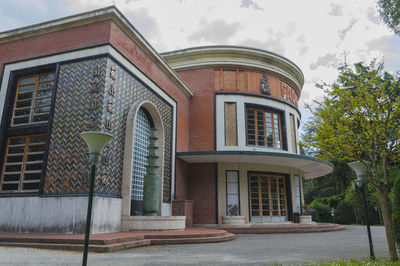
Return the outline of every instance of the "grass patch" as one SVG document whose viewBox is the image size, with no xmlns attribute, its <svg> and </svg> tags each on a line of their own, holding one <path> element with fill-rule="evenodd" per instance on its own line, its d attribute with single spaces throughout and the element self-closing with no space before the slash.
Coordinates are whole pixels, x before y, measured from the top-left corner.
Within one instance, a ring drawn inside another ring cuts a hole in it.
<svg viewBox="0 0 400 266">
<path fill-rule="evenodd" d="M 400 261 L 395 262 L 391 262 L 388 258 L 377 258 L 377 259 L 373 261 L 369 259 L 348 260 L 342 261 L 336 261 L 325 263 L 315 264 L 311 264 L 311 266 L 360 266 L 369 265 L 373 266 L 388 265 L 392 266 L 393 265 L 400 266 Z"/>
</svg>

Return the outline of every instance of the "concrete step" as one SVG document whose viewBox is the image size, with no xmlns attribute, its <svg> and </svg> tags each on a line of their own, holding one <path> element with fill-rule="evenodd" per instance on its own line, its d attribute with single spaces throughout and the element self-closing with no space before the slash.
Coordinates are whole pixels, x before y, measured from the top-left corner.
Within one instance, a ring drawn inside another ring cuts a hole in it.
<svg viewBox="0 0 400 266">
<path fill-rule="evenodd" d="M 200 237 L 196 237 L 186 238 L 188 237 L 180 238 L 169 238 L 155 239 L 151 239 L 151 243 L 155 245 L 176 244 L 191 244 L 206 243 L 210 243 L 223 242 L 232 240 L 236 238 L 235 234 L 227 232 L 222 235 L 216 236 Z"/>
<path fill-rule="evenodd" d="M 273 226 L 261 226 L 239 227 L 223 227 L 226 231 L 237 234 L 262 234 L 285 233 L 303 233 L 322 232 L 337 231 L 346 229 L 343 226 L 335 224 L 331 224 L 329 225 L 323 225 L 317 226 L 319 225 L 299 226 L 279 226 L 281 227 Z"/>
<path fill-rule="evenodd" d="M 17 247 L 37 248 L 42 249 L 58 250 L 79 251 L 83 251 L 84 244 L 56 243 L 40 243 L 18 242 L 0 242 L 0 246 Z M 151 240 L 138 240 L 134 241 L 124 242 L 105 245 L 95 245 L 89 244 L 89 252 L 99 252 L 104 253 L 113 252 L 126 249 L 138 247 L 151 245 Z"/>
<path fill-rule="evenodd" d="M 218 230 L 213 230 L 212 232 L 204 233 L 184 233 L 180 234 L 179 232 L 175 234 L 170 234 L 156 233 L 152 232 L 150 233 L 145 235 L 145 239 L 176 239 L 195 238 L 202 238 L 213 237 L 224 236 L 226 233 L 226 231 Z"/>
<path fill-rule="evenodd" d="M 0 243 L 5 242 L 11 242 L 18 243 L 16 242 L 29 243 L 44 243 L 51 244 L 49 243 L 58 244 L 84 244 L 84 238 L 82 237 L 77 238 L 73 235 L 69 236 L 70 235 L 65 235 L 65 237 L 59 238 L 53 238 L 50 236 L 44 237 L 46 236 L 35 236 L 31 237 L 22 235 L 17 237 L 13 236 L 8 236 L 10 237 L 4 236 L 0 237 Z M 115 237 L 104 238 L 98 239 L 94 238 L 91 234 L 89 242 L 90 245 L 107 245 L 115 243 L 128 242 L 136 241 L 144 239 L 144 235 L 127 236 Z"/>
<path fill-rule="evenodd" d="M 133 233 L 127 232 L 122 232 L 102 234 L 95 234 L 90 236 L 89 251 L 94 252 L 112 252 L 120 250 L 155 244 L 159 245 L 166 244 L 208 243 L 229 241 L 234 239 L 235 235 L 224 230 L 210 229 L 192 229 L 190 228 L 184 231 L 156 232 L 137 232 Z M 59 250 L 82 251 L 84 244 L 84 235 L 50 234 L 0 234 L 0 246 L 23 247 Z"/>
</svg>

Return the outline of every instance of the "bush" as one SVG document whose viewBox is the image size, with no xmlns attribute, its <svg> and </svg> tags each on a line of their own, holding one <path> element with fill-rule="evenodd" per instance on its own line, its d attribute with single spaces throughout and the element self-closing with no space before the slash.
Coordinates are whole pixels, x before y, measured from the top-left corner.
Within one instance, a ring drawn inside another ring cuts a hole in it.
<svg viewBox="0 0 400 266">
<path fill-rule="evenodd" d="M 331 210 L 329 206 L 318 200 L 314 200 L 309 206 L 310 209 L 314 209 L 314 217 L 316 222 L 331 222 Z"/>
<path fill-rule="evenodd" d="M 335 222 L 341 224 L 355 224 L 356 222 L 356 220 L 351 206 L 346 203 L 346 202 L 343 201 L 339 203 L 336 210 L 335 211 Z"/>
</svg>

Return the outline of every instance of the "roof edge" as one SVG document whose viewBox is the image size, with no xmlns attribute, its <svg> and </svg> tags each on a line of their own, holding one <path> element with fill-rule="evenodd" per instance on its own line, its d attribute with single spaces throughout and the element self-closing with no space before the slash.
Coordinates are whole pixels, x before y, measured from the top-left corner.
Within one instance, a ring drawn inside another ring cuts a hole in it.
<svg viewBox="0 0 400 266">
<path fill-rule="evenodd" d="M 108 20 L 114 21 L 131 40 L 135 42 L 153 61 L 188 97 L 192 97 L 194 93 L 179 76 L 165 61 L 147 41 L 135 28 L 123 14 L 114 6 L 110 6 L 99 9 L 44 22 L 6 31 L 0 33 L 0 44 L 41 35 L 65 29 L 72 28 L 97 22 Z"/>
<path fill-rule="evenodd" d="M 260 70 L 269 71 L 279 75 L 288 80 L 297 87 L 296 88 L 299 96 L 304 83 L 304 75 L 300 68 L 292 61 L 287 58 L 276 53 L 261 49 L 243 46 L 225 45 L 213 45 L 211 46 L 200 46 L 160 53 L 160 54 L 175 71 L 183 70 L 207 67 L 207 66 L 236 65 Z"/>
</svg>

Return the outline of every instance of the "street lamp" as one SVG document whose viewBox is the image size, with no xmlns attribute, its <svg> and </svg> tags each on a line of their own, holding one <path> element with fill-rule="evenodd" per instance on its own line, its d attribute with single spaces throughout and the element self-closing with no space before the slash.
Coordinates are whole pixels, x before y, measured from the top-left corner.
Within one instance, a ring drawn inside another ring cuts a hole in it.
<svg viewBox="0 0 400 266">
<path fill-rule="evenodd" d="M 356 186 L 360 189 L 362 196 L 364 212 L 365 212 L 365 221 L 367 228 L 370 252 L 370 258 L 371 260 L 375 260 L 375 254 L 374 256 L 373 246 L 370 228 L 369 223 L 367 202 L 365 192 L 365 181 L 367 170 L 366 166 L 362 163 L 358 161 L 354 161 L 356 162 L 352 162 L 348 163 L 349 167 L 356 173 L 358 181 L 356 182 Z"/>
<path fill-rule="evenodd" d="M 84 132 L 80 133 L 81 138 L 85 141 L 89 149 L 89 153 L 91 164 L 90 182 L 89 189 L 89 194 L 87 214 L 86 224 L 85 237 L 83 256 L 83 260 L 82 265 L 85 266 L 87 265 L 87 260 L 89 240 L 90 231 L 91 223 L 92 207 L 95 176 L 96 170 L 96 164 L 99 160 L 101 152 L 103 148 L 107 143 L 113 139 L 113 136 L 109 134 L 100 132 L 91 131 L 89 132 Z"/>
</svg>

